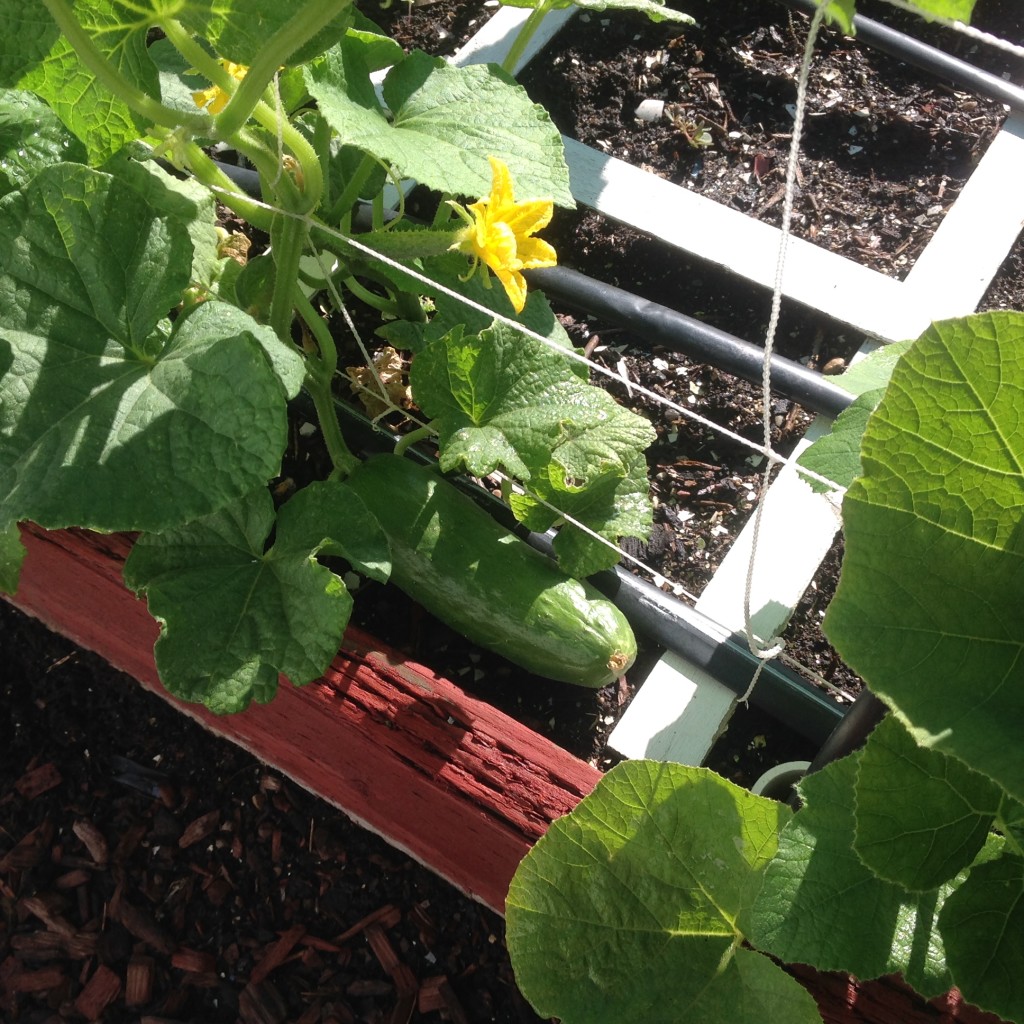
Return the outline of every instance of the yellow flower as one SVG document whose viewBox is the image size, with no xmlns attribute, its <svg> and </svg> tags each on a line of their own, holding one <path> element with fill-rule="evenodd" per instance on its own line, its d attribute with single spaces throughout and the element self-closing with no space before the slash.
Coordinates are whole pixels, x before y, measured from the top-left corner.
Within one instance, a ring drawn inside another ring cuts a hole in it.
<svg viewBox="0 0 1024 1024">
<path fill-rule="evenodd" d="M 471 277 L 481 262 L 491 269 L 504 288 L 517 314 L 523 310 L 526 300 L 526 284 L 522 270 L 553 266 L 557 263 L 555 250 L 548 242 L 530 236 L 548 225 L 554 209 L 551 199 L 515 202 L 510 171 L 504 162 L 494 157 L 489 157 L 492 173 L 492 187 L 490 195 L 468 206 L 469 211 L 454 207 L 468 224 L 452 248 L 472 256 Z"/>
<path fill-rule="evenodd" d="M 206 89 L 192 93 L 193 100 L 200 109 L 205 109 L 210 115 L 217 115 L 224 109 L 232 95 L 218 86 L 214 85 Z M 246 66 L 222 59 L 220 63 L 231 76 L 239 82 L 243 79 L 248 70 Z"/>
</svg>

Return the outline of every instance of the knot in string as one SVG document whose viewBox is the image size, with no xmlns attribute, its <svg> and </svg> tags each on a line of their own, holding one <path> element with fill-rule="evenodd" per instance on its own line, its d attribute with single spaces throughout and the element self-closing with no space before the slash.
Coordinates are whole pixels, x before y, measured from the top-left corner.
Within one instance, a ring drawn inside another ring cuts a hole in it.
<svg viewBox="0 0 1024 1024">
<path fill-rule="evenodd" d="M 785 646 L 785 639 L 774 635 L 767 641 L 760 641 L 751 633 L 748 622 L 747 635 L 748 646 L 751 652 L 758 660 L 758 664 L 745 692 L 738 699 L 738 703 L 746 706 L 764 668 L 769 661 L 777 657 L 783 650 Z"/>
</svg>

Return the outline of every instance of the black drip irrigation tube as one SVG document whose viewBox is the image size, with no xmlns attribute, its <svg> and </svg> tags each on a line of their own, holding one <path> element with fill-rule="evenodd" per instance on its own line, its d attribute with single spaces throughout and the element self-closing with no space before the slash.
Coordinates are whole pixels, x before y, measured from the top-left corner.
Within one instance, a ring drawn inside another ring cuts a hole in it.
<svg viewBox="0 0 1024 1024">
<path fill-rule="evenodd" d="M 670 308 L 591 278 L 565 266 L 528 271 L 527 278 L 548 295 L 571 307 L 636 331 L 636 344 L 648 347 L 659 345 L 670 351 L 687 355 L 753 383 L 761 383 L 765 349 Z M 832 382 L 821 374 L 785 357 L 773 355 L 770 360 L 772 389 L 808 410 L 834 418 L 852 403 L 855 396 Z"/>
<path fill-rule="evenodd" d="M 852 20 L 857 40 L 873 48 L 960 86 L 974 93 L 1007 105 L 1015 110 L 1024 112 L 1024 88 L 1016 85 L 904 33 L 857 13 Z M 787 6 L 812 14 L 818 6 L 816 0 L 780 0 Z"/>
</svg>

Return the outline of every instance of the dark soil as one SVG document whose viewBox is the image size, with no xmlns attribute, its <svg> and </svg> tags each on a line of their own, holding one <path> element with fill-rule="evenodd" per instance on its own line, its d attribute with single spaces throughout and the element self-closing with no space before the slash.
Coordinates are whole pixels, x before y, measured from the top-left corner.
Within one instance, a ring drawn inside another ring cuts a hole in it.
<svg viewBox="0 0 1024 1024">
<path fill-rule="evenodd" d="M 779 6 L 732 0 L 683 0 L 673 4 L 698 18 L 698 27 L 650 23 L 638 16 L 612 17 L 585 12 L 552 42 L 521 78 L 533 98 L 545 106 L 565 134 L 769 223 L 779 224 L 799 65 L 809 19 Z M 833 31 L 822 33 L 809 82 L 808 113 L 793 224 L 794 233 L 881 272 L 901 278 L 909 270 L 1006 116 L 1001 105 L 952 88 Z M 635 116 L 643 100 L 660 100 L 670 105 L 670 114 L 652 122 Z M 1020 36 L 1020 12 L 1012 16 Z"/>
</svg>

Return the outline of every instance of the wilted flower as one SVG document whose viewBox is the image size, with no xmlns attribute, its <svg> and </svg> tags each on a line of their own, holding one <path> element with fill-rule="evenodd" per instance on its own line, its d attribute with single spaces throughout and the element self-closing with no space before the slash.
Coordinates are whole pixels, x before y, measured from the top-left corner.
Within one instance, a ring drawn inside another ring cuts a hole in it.
<svg viewBox="0 0 1024 1024">
<path fill-rule="evenodd" d="M 452 248 L 471 256 L 473 260 L 470 277 L 482 262 L 497 276 L 517 313 L 521 313 L 526 301 L 526 284 L 522 270 L 553 266 L 557 263 L 555 250 L 549 243 L 531 236 L 549 224 L 553 211 L 553 203 L 550 199 L 515 202 L 509 167 L 496 157 L 489 157 L 492 173 L 492 188 L 489 196 L 469 205 L 467 209 L 452 204 L 467 225 Z"/>
<path fill-rule="evenodd" d="M 213 85 L 206 89 L 192 93 L 193 100 L 200 109 L 205 109 L 210 115 L 217 115 L 224 109 L 232 95 L 218 86 Z M 243 79 L 248 70 L 246 66 L 222 59 L 220 63 L 231 76 L 239 82 Z"/>
</svg>

